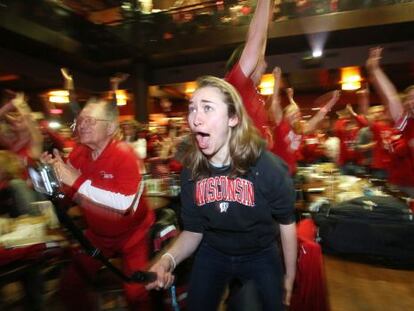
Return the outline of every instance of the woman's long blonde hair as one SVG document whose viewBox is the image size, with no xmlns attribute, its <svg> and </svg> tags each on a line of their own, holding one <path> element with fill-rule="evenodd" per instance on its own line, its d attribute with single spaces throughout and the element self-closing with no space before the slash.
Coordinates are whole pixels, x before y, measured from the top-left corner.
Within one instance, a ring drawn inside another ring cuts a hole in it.
<svg viewBox="0 0 414 311">
<path fill-rule="evenodd" d="M 231 161 L 231 168 L 230 175 L 232 177 L 245 175 L 253 164 L 254 165 L 261 152 L 265 146 L 264 140 L 260 137 L 258 132 L 244 108 L 242 100 L 240 96 L 233 86 L 224 80 L 213 76 L 204 76 L 197 79 L 197 89 L 208 87 L 213 87 L 219 90 L 222 94 L 228 109 L 228 117 L 236 116 L 238 119 L 238 124 L 231 128 L 231 135 L 229 143 L 229 153 Z M 209 163 L 207 158 L 200 150 L 195 139 L 194 135 L 191 135 L 191 142 L 183 161 L 184 165 L 191 170 L 193 180 L 209 176 L 210 172 Z"/>
</svg>

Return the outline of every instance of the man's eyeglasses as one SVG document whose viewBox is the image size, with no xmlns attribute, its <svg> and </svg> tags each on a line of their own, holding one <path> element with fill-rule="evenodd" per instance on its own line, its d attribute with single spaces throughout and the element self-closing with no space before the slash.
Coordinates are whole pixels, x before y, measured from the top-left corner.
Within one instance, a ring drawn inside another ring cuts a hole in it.
<svg viewBox="0 0 414 311">
<path fill-rule="evenodd" d="M 108 122 L 112 120 L 104 119 L 100 119 L 92 117 L 77 117 L 75 121 L 75 126 L 79 126 L 83 125 L 88 126 L 92 126 L 96 125 L 97 121 L 104 121 Z"/>
</svg>

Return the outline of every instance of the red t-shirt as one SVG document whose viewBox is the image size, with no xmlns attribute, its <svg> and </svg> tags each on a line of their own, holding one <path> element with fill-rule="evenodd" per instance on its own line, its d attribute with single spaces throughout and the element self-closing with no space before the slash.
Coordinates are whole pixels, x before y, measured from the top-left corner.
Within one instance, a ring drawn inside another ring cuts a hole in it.
<svg viewBox="0 0 414 311">
<path fill-rule="evenodd" d="M 405 115 L 394 125 L 401 133 L 404 140 L 403 142 L 396 146 L 395 150 L 403 155 L 399 160 L 399 166 L 400 171 L 398 175 L 403 176 L 404 186 L 414 186 L 414 118 L 407 115 Z"/>
<path fill-rule="evenodd" d="M 93 160 L 91 154 L 92 150 L 84 145 L 78 145 L 71 153 L 68 160 L 70 164 L 81 172 L 81 176 L 76 180 L 72 188 L 75 192 L 75 197 L 78 201 L 90 230 L 87 234 L 94 240 L 100 240 L 100 244 L 107 248 L 116 248 L 123 245 L 137 242 L 145 236 L 154 219 L 153 213 L 149 210 L 142 197 L 143 189 L 142 177 L 139 172 L 138 159 L 133 150 L 127 143 L 112 140 L 97 159 Z"/>
<path fill-rule="evenodd" d="M 314 163 L 318 160 L 324 156 L 324 151 L 322 145 L 322 141 L 320 140 L 320 136 L 317 134 L 309 134 L 303 136 L 301 147 L 301 153 L 303 156 L 303 160 L 307 163 Z"/>
<path fill-rule="evenodd" d="M 265 108 L 266 98 L 262 95 L 261 95 L 250 77 L 246 77 L 241 68 L 239 62 L 233 66 L 233 68 L 225 75 L 225 80 L 234 86 L 239 93 L 243 101 L 245 109 L 252 120 L 254 124 L 261 134 L 263 138 L 266 138 L 266 132 L 265 127 L 269 124 L 268 120 L 268 116 Z"/>
<path fill-rule="evenodd" d="M 373 139 L 376 143 L 372 150 L 372 160 L 371 167 L 375 169 L 384 169 L 388 168 L 390 161 L 391 161 L 389 152 L 386 150 L 385 145 L 387 145 L 391 138 L 392 133 L 392 129 L 389 125 L 384 122 L 380 121 L 375 121 L 377 122 L 373 122 L 370 128 L 373 134 Z"/>
<path fill-rule="evenodd" d="M 351 130 L 346 130 L 346 125 L 349 120 L 345 118 L 341 119 L 338 119 L 335 123 L 334 127 L 335 135 L 339 138 L 340 142 L 339 154 L 338 159 L 338 165 L 341 166 L 349 162 L 358 162 L 359 158 L 358 153 L 355 149 L 355 143 L 359 129 L 355 128 Z"/>
<path fill-rule="evenodd" d="M 284 160 L 287 164 L 289 168 L 289 172 L 292 176 L 296 173 L 297 167 L 297 153 L 301 144 L 302 135 L 295 134 L 288 122 L 283 118 L 279 125 L 275 125 L 273 133 L 274 141 L 273 149 L 269 150 Z"/>
<path fill-rule="evenodd" d="M 385 147 L 389 150 L 391 160 L 389 166 L 389 171 L 388 179 L 390 183 L 401 186 L 414 186 L 414 165 L 411 160 L 410 153 L 407 142 L 402 135 L 401 132 L 395 129 L 388 143 Z"/>
</svg>

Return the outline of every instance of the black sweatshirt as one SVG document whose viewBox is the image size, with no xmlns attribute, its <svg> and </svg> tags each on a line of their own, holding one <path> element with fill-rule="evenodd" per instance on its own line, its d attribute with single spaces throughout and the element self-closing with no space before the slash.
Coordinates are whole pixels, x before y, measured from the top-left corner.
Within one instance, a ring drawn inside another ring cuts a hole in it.
<svg viewBox="0 0 414 311">
<path fill-rule="evenodd" d="M 188 169 L 184 169 L 181 174 L 181 187 L 182 217 L 184 229 L 192 232 L 203 233 L 203 239 L 212 247 L 226 254 L 233 255 L 249 254 L 268 247 L 276 240 L 276 228 L 274 220 L 281 224 L 289 224 L 295 222 L 294 211 L 295 193 L 292 181 L 288 173 L 287 167 L 282 160 L 268 151 L 264 151 L 257 160 L 256 165 L 251 168 L 246 176 L 234 178 L 227 178 L 230 167 L 216 168 L 211 165 L 211 177 L 201 179 L 197 181 L 191 180 L 191 174 Z"/>
</svg>

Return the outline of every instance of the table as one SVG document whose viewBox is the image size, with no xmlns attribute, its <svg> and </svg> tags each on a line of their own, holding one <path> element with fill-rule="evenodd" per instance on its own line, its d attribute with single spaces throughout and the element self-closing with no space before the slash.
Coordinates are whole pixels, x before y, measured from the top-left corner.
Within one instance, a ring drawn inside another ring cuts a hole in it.
<svg viewBox="0 0 414 311">
<path fill-rule="evenodd" d="M 64 259 L 65 250 L 62 244 L 54 242 L 46 242 L 31 245 L 7 248 L 0 247 L 0 286 L 4 286 L 11 283 L 20 282 L 24 290 L 25 295 L 23 300 L 26 310 L 40 310 L 44 309 L 43 295 L 44 269 L 49 269 L 60 266 Z"/>
</svg>

